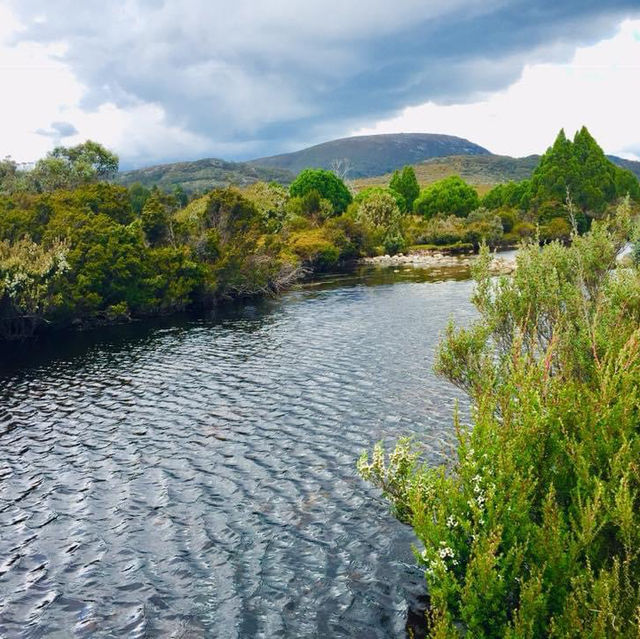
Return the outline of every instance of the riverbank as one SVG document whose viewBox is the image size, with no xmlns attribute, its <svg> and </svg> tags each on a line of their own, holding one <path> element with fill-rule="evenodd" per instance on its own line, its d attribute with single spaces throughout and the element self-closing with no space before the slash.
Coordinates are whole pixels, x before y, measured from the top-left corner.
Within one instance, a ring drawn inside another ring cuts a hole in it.
<svg viewBox="0 0 640 639">
<path fill-rule="evenodd" d="M 404 266 L 423 268 L 442 268 L 466 266 L 470 267 L 477 258 L 477 255 L 450 255 L 439 252 L 427 251 L 417 251 L 406 254 L 400 253 L 396 255 L 385 255 L 361 258 L 360 263 L 365 265 L 385 267 Z M 502 256 L 495 254 L 492 260 L 490 268 L 494 274 L 508 274 L 514 271 L 516 266 L 515 252 Z"/>
</svg>

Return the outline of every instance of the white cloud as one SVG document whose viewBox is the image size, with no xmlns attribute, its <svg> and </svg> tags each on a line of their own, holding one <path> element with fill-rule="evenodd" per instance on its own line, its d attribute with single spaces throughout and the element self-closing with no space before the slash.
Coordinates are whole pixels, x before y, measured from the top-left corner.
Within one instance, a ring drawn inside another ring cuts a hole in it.
<svg viewBox="0 0 640 639">
<path fill-rule="evenodd" d="M 533 64 L 525 67 L 519 80 L 505 90 L 494 93 L 477 102 L 446 106 L 429 102 L 419 106 L 406 108 L 400 115 L 353 131 L 354 135 L 400 132 L 429 132 L 459 135 L 488 148 L 495 153 L 520 156 L 543 152 L 552 142 L 561 126 L 569 135 L 585 124 L 606 152 L 633 159 L 640 159 L 640 128 L 637 123 L 640 112 L 640 20 L 622 22 L 617 35 L 595 45 L 577 49 L 571 61 L 565 64 Z"/>
</svg>

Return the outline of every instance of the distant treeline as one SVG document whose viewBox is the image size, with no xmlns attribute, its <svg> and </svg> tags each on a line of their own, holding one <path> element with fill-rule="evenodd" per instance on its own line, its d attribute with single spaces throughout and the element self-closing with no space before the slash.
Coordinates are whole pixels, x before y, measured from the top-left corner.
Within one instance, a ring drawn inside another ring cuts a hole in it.
<svg viewBox="0 0 640 639">
<path fill-rule="evenodd" d="M 483 241 L 493 247 L 536 236 L 542 241 L 568 239 L 573 229 L 583 233 L 595 218 L 603 217 L 621 196 L 640 200 L 640 187 L 632 174 L 611 164 L 585 128 L 571 142 L 561 133 L 528 181 L 497 186 L 483 198 L 459 177 L 447 178 L 421 191 L 411 166 L 395 173 L 387 187 L 373 187 L 355 194 L 349 184 L 329 170 L 305 169 L 287 188 L 275 183 L 258 182 L 241 190 L 234 188 L 217 189 L 192 199 L 179 187 L 168 193 L 136 183 L 127 188 L 111 183 L 118 170 L 118 157 L 91 140 L 75 147 L 57 147 L 30 170 L 22 170 L 8 158 L 0 162 L 0 337 L 25 337 L 48 324 L 92 324 L 215 304 L 223 299 L 276 293 L 302 277 L 366 255 L 403 252 L 413 246 L 445 246 L 455 251 L 477 249 Z M 566 205 L 568 197 L 573 201 L 572 214 Z"/>
</svg>

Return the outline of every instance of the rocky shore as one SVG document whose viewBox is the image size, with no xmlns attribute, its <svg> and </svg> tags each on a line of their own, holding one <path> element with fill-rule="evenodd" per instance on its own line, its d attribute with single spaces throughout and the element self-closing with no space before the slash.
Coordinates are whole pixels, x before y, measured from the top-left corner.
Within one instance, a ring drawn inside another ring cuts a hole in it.
<svg viewBox="0 0 640 639">
<path fill-rule="evenodd" d="M 361 264 L 384 267 L 405 266 L 424 268 L 468 267 L 477 259 L 477 255 L 449 255 L 438 252 L 428 252 L 424 251 L 406 254 L 386 255 L 361 258 Z M 497 274 L 510 274 L 515 268 L 515 255 L 511 254 L 507 256 L 494 255 L 490 269 Z"/>
</svg>

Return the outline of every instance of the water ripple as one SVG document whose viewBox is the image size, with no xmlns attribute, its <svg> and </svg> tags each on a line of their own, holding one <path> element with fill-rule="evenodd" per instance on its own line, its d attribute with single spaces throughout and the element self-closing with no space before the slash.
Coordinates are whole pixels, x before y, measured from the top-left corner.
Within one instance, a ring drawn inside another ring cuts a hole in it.
<svg viewBox="0 0 640 639">
<path fill-rule="evenodd" d="M 470 283 L 448 281 L 372 286 L 323 286 L 293 292 L 277 301 L 245 305 L 211 319 L 120 328 L 48 342 L 4 365 L 0 373 L 0 627 L 1 637 L 382 637 L 404 637 L 410 608 L 418 606 L 423 581 L 411 558 L 411 532 L 394 520 L 377 493 L 358 479 L 353 466 L 359 452 L 376 441 L 414 432 L 425 444 L 425 457 L 436 463 L 452 440 L 451 411 L 458 394 L 431 373 L 435 344 L 450 315 L 470 317 Z"/>
</svg>

